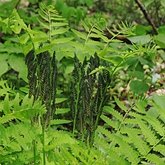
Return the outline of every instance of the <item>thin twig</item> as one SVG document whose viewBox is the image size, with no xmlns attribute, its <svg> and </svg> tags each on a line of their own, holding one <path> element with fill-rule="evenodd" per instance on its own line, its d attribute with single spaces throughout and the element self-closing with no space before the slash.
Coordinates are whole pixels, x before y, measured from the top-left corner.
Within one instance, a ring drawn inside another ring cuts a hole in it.
<svg viewBox="0 0 165 165">
<path fill-rule="evenodd" d="M 144 6 L 141 2 L 140 0 L 135 0 L 135 1 L 139 7 L 142 12 L 143 12 L 144 16 L 148 22 L 152 27 L 154 33 L 157 34 L 158 34 L 157 28 L 156 27 L 154 23 L 147 12 Z"/>
</svg>

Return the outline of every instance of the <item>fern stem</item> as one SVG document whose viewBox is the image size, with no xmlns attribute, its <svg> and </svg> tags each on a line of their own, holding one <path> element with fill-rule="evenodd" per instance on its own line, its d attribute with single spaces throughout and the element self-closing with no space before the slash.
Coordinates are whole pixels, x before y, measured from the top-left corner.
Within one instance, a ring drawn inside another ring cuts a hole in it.
<svg viewBox="0 0 165 165">
<path fill-rule="evenodd" d="M 51 43 L 51 32 L 52 30 L 51 25 L 51 21 L 50 12 L 48 10 L 48 15 L 49 27 L 49 40 Z"/>
<path fill-rule="evenodd" d="M 78 105 L 80 94 L 80 88 L 79 87 L 80 81 L 79 79 L 78 86 L 76 91 L 77 93 L 77 97 L 75 103 L 75 111 L 73 123 L 73 135 L 74 137 L 76 127 L 76 123 L 78 111 Z"/>
<path fill-rule="evenodd" d="M 37 165 L 36 156 L 37 158 L 36 154 L 37 156 L 36 151 L 36 142 L 37 141 L 33 140 L 33 151 L 34 161 L 34 165 Z"/>
<path fill-rule="evenodd" d="M 46 160 L 45 147 L 45 127 L 43 123 L 42 130 L 42 141 L 43 149 L 42 147 L 43 155 L 43 165 L 46 165 Z"/>
<path fill-rule="evenodd" d="M 122 120 L 116 132 L 116 135 L 119 135 L 120 134 L 120 130 L 125 120 L 132 108 L 133 108 L 134 104 L 132 104 L 130 108 L 128 110 L 124 115 Z M 113 140 L 112 141 L 110 144 L 110 147 L 108 148 L 112 148 L 114 145 L 115 144 Z"/>
<path fill-rule="evenodd" d="M 87 37 L 84 44 L 85 45 L 88 40 L 93 28 L 95 27 L 95 23 L 94 26 L 93 24 L 88 34 L 87 33 Z"/>
<path fill-rule="evenodd" d="M 132 109 L 135 104 L 133 103 L 126 113 L 124 115 L 122 121 L 119 126 L 117 132 L 118 133 L 119 132 L 121 128 L 124 123 L 125 120 L 129 113 Z"/>
</svg>

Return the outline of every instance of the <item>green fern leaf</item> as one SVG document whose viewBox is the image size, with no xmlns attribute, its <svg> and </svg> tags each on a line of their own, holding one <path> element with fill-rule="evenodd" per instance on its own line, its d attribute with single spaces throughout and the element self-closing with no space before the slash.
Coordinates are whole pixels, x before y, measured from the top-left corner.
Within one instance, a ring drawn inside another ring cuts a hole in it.
<svg viewBox="0 0 165 165">
<path fill-rule="evenodd" d="M 158 144 L 158 145 L 154 147 L 154 151 L 156 151 L 163 155 L 165 158 L 165 146 L 161 144 Z"/>
<path fill-rule="evenodd" d="M 69 112 L 71 110 L 68 108 L 57 108 L 55 112 L 56 115 L 63 114 L 65 114 Z"/>
<path fill-rule="evenodd" d="M 111 146 L 112 146 L 114 149 L 116 145 L 116 143 L 119 147 L 115 149 L 128 159 L 128 161 L 134 164 L 137 164 L 135 163 L 139 162 L 139 160 L 138 156 L 139 156 L 138 152 L 131 147 L 131 145 L 130 145 L 123 140 L 123 136 L 115 134 L 112 134 L 107 130 L 100 127 L 98 127 L 98 131 L 104 134 L 110 141 L 111 141 L 110 147 Z M 112 143 L 114 144 L 112 145 L 111 145 Z"/>
<path fill-rule="evenodd" d="M 142 156 L 145 155 L 147 155 L 150 150 L 150 146 L 140 137 L 136 134 L 138 133 L 135 133 L 131 132 L 133 133 L 129 134 L 130 139 L 133 145 L 135 146 Z"/>
<path fill-rule="evenodd" d="M 73 122 L 71 120 L 57 119 L 56 120 L 52 120 L 50 121 L 50 125 L 58 125 L 67 124 Z"/>
<path fill-rule="evenodd" d="M 119 153 L 120 151 L 121 155 L 122 153 L 124 157 L 126 157 L 129 162 L 135 165 L 139 162 L 139 154 L 136 150 L 135 151 L 133 147 L 123 140 L 123 136 L 115 134 L 114 133 L 113 138 L 114 142 L 119 145 L 119 148 L 117 149 Z"/>
<path fill-rule="evenodd" d="M 156 138 L 155 133 L 148 127 L 150 126 L 148 126 L 143 122 L 139 120 L 138 122 L 140 123 L 138 124 L 142 132 L 142 133 L 145 137 L 146 141 L 150 143 L 152 145 L 158 144 L 156 143 L 160 140 Z"/>
<path fill-rule="evenodd" d="M 124 123 L 130 125 L 134 125 L 138 124 L 137 120 L 134 118 L 126 118 L 124 121 Z"/>
<path fill-rule="evenodd" d="M 65 37 L 63 38 L 54 39 L 50 42 L 53 44 L 61 44 L 69 42 L 74 39 L 72 38 L 74 37 L 69 37 L 67 38 Z"/>
<path fill-rule="evenodd" d="M 136 128 L 134 128 L 130 126 L 130 127 L 127 125 L 123 125 L 120 130 L 121 133 L 124 134 L 129 134 L 127 135 L 136 134 L 140 134 L 141 133 L 140 129 L 135 127 Z"/>
<path fill-rule="evenodd" d="M 146 114 L 146 109 L 145 109 L 147 105 L 147 101 L 145 100 L 141 100 L 137 101 L 137 102 L 134 108 L 133 109 L 137 112 L 141 113 Z"/>
<path fill-rule="evenodd" d="M 7 94 L 4 100 L 3 105 L 3 110 L 4 114 L 9 114 L 10 112 L 10 106 L 9 95 Z"/>
<path fill-rule="evenodd" d="M 53 31 L 52 33 L 53 37 L 55 35 L 63 34 L 67 32 L 68 30 L 69 32 L 69 28 L 59 28 L 61 29 L 56 29 L 56 31 Z"/>
<path fill-rule="evenodd" d="M 84 40 L 88 39 L 87 38 L 87 34 L 85 33 L 80 32 L 74 29 L 72 29 L 73 33 L 74 33 L 79 37 Z"/>
<path fill-rule="evenodd" d="M 117 98 L 115 96 L 115 101 L 117 105 L 121 108 L 121 110 L 125 111 L 127 113 L 128 112 L 128 108 Z"/>
<path fill-rule="evenodd" d="M 110 119 L 106 116 L 105 115 L 101 115 L 100 117 L 108 126 L 112 127 L 116 130 L 118 130 L 120 123 L 114 122 L 114 120 Z"/>
<path fill-rule="evenodd" d="M 14 112 L 15 111 L 19 111 L 21 108 L 20 104 L 20 100 L 19 93 L 17 93 L 13 101 Z"/>
<path fill-rule="evenodd" d="M 11 121 L 15 119 L 16 119 L 16 117 L 14 113 L 10 113 L 12 114 L 7 114 L 1 117 L 0 118 L 0 124 L 3 124 Z"/>
<path fill-rule="evenodd" d="M 163 122 L 162 124 L 157 118 L 152 117 L 148 115 L 146 115 L 143 119 L 150 124 L 157 133 L 161 136 L 165 136 L 165 127 L 163 126 Z"/>
<path fill-rule="evenodd" d="M 152 154 L 148 154 L 146 157 L 147 160 L 151 163 L 157 164 L 160 165 L 164 165 L 165 163 L 165 159 L 158 156 L 159 155 Z"/>
<path fill-rule="evenodd" d="M 58 131 L 50 130 L 47 134 L 45 141 L 46 142 L 45 151 L 49 151 L 56 148 L 57 147 L 61 146 L 65 144 L 67 144 L 72 145 L 77 143 L 75 139 L 74 139 L 69 135 L 70 134 L 63 131 Z"/>
<path fill-rule="evenodd" d="M 123 118 L 123 117 L 120 113 L 109 106 L 105 106 L 103 110 L 105 112 L 112 115 L 121 122 L 122 122 Z"/>
<path fill-rule="evenodd" d="M 125 158 L 125 157 L 121 155 L 121 154 L 117 149 L 117 151 L 114 149 L 110 148 L 108 143 L 106 139 L 106 137 L 100 135 L 102 134 L 97 130 L 98 131 L 96 136 L 95 139 L 95 147 L 100 151 L 101 151 L 102 154 L 106 156 L 107 160 L 109 163 L 110 164 L 117 164 L 126 165 L 130 164 Z"/>
<path fill-rule="evenodd" d="M 40 6 L 39 14 L 40 18 L 39 17 L 39 22 L 44 28 L 48 30 L 49 39 L 50 43 L 53 41 L 56 35 L 63 34 L 68 31 L 68 27 L 67 29 L 68 24 L 65 18 L 61 17 L 57 11 L 55 10 L 54 6 L 51 5 L 47 6 L 45 4 L 41 3 Z"/>
</svg>

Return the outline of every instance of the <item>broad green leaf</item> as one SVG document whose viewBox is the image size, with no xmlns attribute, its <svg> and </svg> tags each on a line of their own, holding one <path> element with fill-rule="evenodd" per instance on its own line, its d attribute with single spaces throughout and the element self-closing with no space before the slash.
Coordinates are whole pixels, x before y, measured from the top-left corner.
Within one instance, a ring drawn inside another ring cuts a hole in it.
<svg viewBox="0 0 165 165">
<path fill-rule="evenodd" d="M 21 44 L 26 44 L 29 39 L 29 35 L 26 33 L 27 34 L 23 34 L 23 35 L 19 37 L 19 40 Z"/>
<path fill-rule="evenodd" d="M 144 79 L 144 73 L 139 71 L 133 71 L 129 72 L 129 75 L 134 78 L 140 79 Z"/>
<path fill-rule="evenodd" d="M 161 0 L 161 3 L 164 8 L 165 6 L 165 0 Z"/>
<path fill-rule="evenodd" d="M 33 48 L 33 47 L 32 43 L 28 43 L 22 46 L 24 56 L 25 55 L 27 55 Z"/>
<path fill-rule="evenodd" d="M 19 72 L 19 77 L 23 79 L 23 80 L 27 82 L 28 81 L 27 78 L 27 67 L 24 60 L 24 56 L 23 56 L 19 54 L 13 55 L 15 54 L 11 54 L 8 61 L 9 61 L 10 66 L 16 71 Z"/>
<path fill-rule="evenodd" d="M 136 36 L 127 38 L 133 43 L 136 43 L 144 45 L 145 44 L 149 43 L 151 40 L 151 39 L 150 35 L 143 35 L 139 36 Z"/>
<path fill-rule="evenodd" d="M 148 31 L 152 30 L 151 29 L 151 27 L 149 26 L 140 25 L 136 25 L 134 32 L 135 33 L 137 34 L 135 35 L 142 36 L 140 35 L 145 35 L 147 32 Z"/>
<path fill-rule="evenodd" d="M 162 33 L 158 34 L 158 35 L 154 37 L 155 42 L 162 48 L 165 48 L 165 33 Z"/>
<path fill-rule="evenodd" d="M 53 45 L 54 44 L 47 44 L 49 45 L 45 45 L 40 48 L 39 47 L 36 51 L 36 54 L 41 54 L 39 53 L 45 52 L 51 50 L 51 49 Z"/>
<path fill-rule="evenodd" d="M 143 81 L 139 80 L 132 80 L 129 86 L 130 86 L 130 89 L 136 94 L 142 94 L 148 91 L 149 87 L 147 83 Z"/>
<path fill-rule="evenodd" d="M 163 96 L 155 95 L 153 96 L 153 100 L 155 103 L 156 104 L 163 110 L 165 107 L 165 96 L 161 95 Z M 165 115 L 165 110 L 164 113 Z"/>
<path fill-rule="evenodd" d="M 16 9 L 14 9 L 10 17 L 9 24 L 10 27 L 14 33 L 19 34 L 23 28 L 25 31 L 27 28 L 26 24 L 24 23 L 23 19 L 20 18 L 19 14 L 18 14 Z"/>
</svg>

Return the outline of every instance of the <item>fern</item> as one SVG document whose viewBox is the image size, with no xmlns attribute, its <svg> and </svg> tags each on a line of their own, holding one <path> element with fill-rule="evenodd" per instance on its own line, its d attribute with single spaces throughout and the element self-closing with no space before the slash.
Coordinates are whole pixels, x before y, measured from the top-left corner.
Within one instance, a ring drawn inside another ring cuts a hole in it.
<svg viewBox="0 0 165 165">
<path fill-rule="evenodd" d="M 50 5 L 51 6 L 46 6 L 45 4 L 41 3 L 40 5 L 39 16 L 40 16 L 39 20 L 40 24 L 45 28 L 43 29 L 47 29 L 48 30 L 49 38 L 49 42 L 53 42 L 54 36 L 59 34 L 63 34 L 63 33 L 67 32 L 68 28 L 67 29 L 68 24 L 66 20 L 66 19 L 59 15 L 57 11 L 55 10 L 54 6 Z"/>
<path fill-rule="evenodd" d="M 8 94 L 12 95 L 11 96 L 15 94 L 15 92 L 13 88 L 8 84 L 6 80 L 0 80 L 0 97 L 3 97 L 7 95 Z"/>
<path fill-rule="evenodd" d="M 43 105 L 38 101 L 34 103 L 33 101 L 33 97 L 30 98 L 29 99 L 27 94 L 23 99 L 24 100 L 19 99 L 19 94 L 17 94 L 15 98 L 13 100 L 9 100 L 9 96 L 7 94 L 3 102 L 1 102 L 1 109 L 0 111 L 4 113 L 4 115 L 0 117 L 0 124 L 3 124 L 13 120 L 14 119 L 18 119 L 22 121 L 25 121 L 30 118 L 32 119 L 35 116 L 39 114 L 42 115 L 45 111 L 45 109 Z M 20 102 L 20 101 L 22 101 L 21 105 Z"/>
<path fill-rule="evenodd" d="M 40 7 L 38 13 L 39 13 L 39 17 L 38 19 L 41 26 L 42 28 L 43 26 L 42 32 L 44 28 L 44 30 L 46 35 L 44 39 L 40 38 L 44 35 L 40 35 L 40 34 L 35 36 L 35 41 L 36 39 L 39 40 L 35 42 L 41 41 L 40 42 L 40 46 L 36 51 L 37 55 L 38 54 L 42 52 L 61 49 L 60 47 L 62 46 L 64 48 L 62 45 L 71 41 L 73 38 L 66 35 L 64 34 L 67 34 L 69 30 L 68 23 L 65 18 L 64 18 L 61 16 L 60 15 L 54 7 L 53 5 L 46 6 L 45 4 L 41 3 L 40 2 Z M 47 35 L 47 39 L 46 37 Z M 63 50 L 64 52 L 64 49 Z"/>
<path fill-rule="evenodd" d="M 12 162 L 16 162 L 16 161 L 19 156 L 19 161 L 21 164 L 27 161 L 28 159 L 28 161 L 33 157 L 31 150 L 31 145 L 34 138 L 35 140 L 36 136 L 36 131 L 33 127 L 29 126 L 29 123 L 22 123 L 12 124 L 12 123 L 7 127 L 6 128 L 1 125 L 0 130 L 4 134 L 1 134 L 1 140 L 0 144 L 2 148 L 3 147 L 1 150 L 0 157 L 0 163 L 3 163 L 8 162 L 6 163 L 15 164 Z M 23 153 L 22 151 L 24 151 L 24 153 Z M 24 156 L 22 155 L 24 154 Z M 21 160 L 22 158 L 22 162 Z"/>
<path fill-rule="evenodd" d="M 147 163 L 160 164 L 164 165 L 165 161 L 164 157 L 165 151 L 163 146 L 165 139 L 165 132 L 163 116 L 164 114 L 164 110 L 163 108 L 164 102 L 161 101 L 165 99 L 165 96 L 154 96 L 149 103 L 151 107 L 147 112 L 145 109 L 146 105 L 146 101 L 142 101 L 135 103 L 134 107 L 131 108 L 131 110 L 125 107 L 123 103 L 117 99 L 116 100 L 117 105 L 122 109 L 118 111 L 111 107 L 105 106 L 104 109 L 104 114 L 100 117 L 105 121 L 105 126 L 99 126 L 97 130 L 97 135 L 95 140 L 96 146 L 101 147 L 102 151 L 105 155 L 106 151 L 111 152 L 115 151 L 115 153 L 118 153 L 119 157 L 124 158 L 131 164 Z M 113 161 L 117 164 L 117 159 Z M 141 107 L 143 109 L 138 109 Z"/>
</svg>

